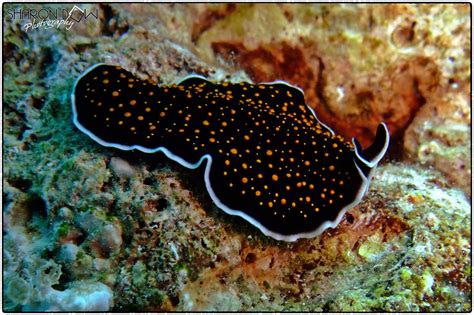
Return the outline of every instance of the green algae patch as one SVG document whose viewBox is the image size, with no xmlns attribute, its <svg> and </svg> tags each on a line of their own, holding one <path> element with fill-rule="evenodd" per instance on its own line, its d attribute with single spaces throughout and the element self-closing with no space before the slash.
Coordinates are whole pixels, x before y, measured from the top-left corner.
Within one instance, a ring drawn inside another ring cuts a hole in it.
<svg viewBox="0 0 474 315">
<path fill-rule="evenodd" d="M 384 246 L 381 242 L 380 236 L 378 235 L 371 235 L 365 242 L 361 244 L 358 250 L 358 254 L 366 260 L 369 261 L 374 261 L 378 259 L 383 252 L 384 250 Z"/>
<path fill-rule="evenodd" d="M 404 267 L 400 269 L 400 279 L 405 282 L 409 281 L 411 279 L 412 275 L 412 271 L 408 267 Z"/>
<path fill-rule="evenodd" d="M 60 237 L 64 237 L 69 233 L 70 229 L 70 225 L 66 222 L 62 222 L 57 229 L 58 236 Z"/>
<path fill-rule="evenodd" d="M 137 261 L 133 267 L 132 269 L 133 283 L 134 285 L 139 286 L 143 286 L 146 282 L 147 274 L 146 265 L 141 261 Z"/>
<path fill-rule="evenodd" d="M 434 284 L 434 279 L 432 274 L 430 270 L 429 269 L 425 269 L 422 274 L 418 276 L 418 275 L 413 277 L 414 282 L 418 285 L 419 294 L 425 295 L 424 294 L 431 296 L 433 293 L 432 289 Z"/>
</svg>

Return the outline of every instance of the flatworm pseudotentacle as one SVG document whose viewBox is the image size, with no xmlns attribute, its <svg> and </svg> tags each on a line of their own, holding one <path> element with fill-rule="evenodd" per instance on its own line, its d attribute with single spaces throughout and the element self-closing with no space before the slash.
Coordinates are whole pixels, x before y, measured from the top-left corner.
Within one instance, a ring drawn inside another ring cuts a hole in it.
<svg viewBox="0 0 474 315">
<path fill-rule="evenodd" d="M 364 150 L 354 138 L 351 146 L 318 120 L 311 108 L 306 105 L 302 91 L 283 82 L 263 84 L 240 83 L 236 84 L 228 83 L 216 84 L 199 77 L 190 77 L 176 84 L 158 86 L 138 78 L 120 67 L 101 64 L 91 68 L 78 78 L 71 96 L 75 125 L 101 145 L 127 150 L 136 149 L 149 153 L 161 151 L 170 158 L 189 168 L 197 168 L 204 160 L 206 164 L 205 179 L 207 189 L 215 204 L 227 213 L 240 216 L 259 228 L 263 233 L 276 239 L 288 241 L 316 236 L 329 227 L 336 227 L 347 210 L 359 203 L 366 191 L 374 168 L 386 152 L 389 141 L 388 130 L 383 122 L 379 125 L 374 143 Z"/>
</svg>

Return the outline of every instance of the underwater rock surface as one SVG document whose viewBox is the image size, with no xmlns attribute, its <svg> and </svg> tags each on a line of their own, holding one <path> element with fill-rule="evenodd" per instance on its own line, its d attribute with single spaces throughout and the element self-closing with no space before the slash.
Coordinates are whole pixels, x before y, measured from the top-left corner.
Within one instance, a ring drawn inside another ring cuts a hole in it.
<svg viewBox="0 0 474 315">
<path fill-rule="evenodd" d="M 4 311 L 13 311 L 353 311 L 471 311 L 471 205 L 470 7 L 464 4 L 393 5 L 181 4 L 80 4 L 81 9 L 99 14 L 69 28 L 35 29 L 24 31 L 28 18 L 6 19 L 4 31 L 3 156 L 4 160 L 3 213 Z M 69 97 L 75 77 L 97 62 L 117 64 L 140 77 L 158 83 L 170 83 L 193 72 L 213 80 L 258 81 L 284 80 L 305 90 L 306 100 L 321 120 L 348 139 L 356 135 L 365 146 L 372 141 L 378 121 L 386 121 L 394 139 L 387 156 L 375 172 L 366 198 L 355 208 L 349 211 L 339 226 L 317 237 L 286 244 L 267 237 L 242 219 L 225 214 L 213 204 L 202 181 L 203 169 L 191 171 L 167 160 L 164 155 L 121 151 L 99 146 L 74 127 Z M 22 5 L 6 4 L 4 10 L 24 8 L 42 8 L 35 4 Z M 47 8 L 72 9 L 64 5 L 48 5 Z"/>
</svg>

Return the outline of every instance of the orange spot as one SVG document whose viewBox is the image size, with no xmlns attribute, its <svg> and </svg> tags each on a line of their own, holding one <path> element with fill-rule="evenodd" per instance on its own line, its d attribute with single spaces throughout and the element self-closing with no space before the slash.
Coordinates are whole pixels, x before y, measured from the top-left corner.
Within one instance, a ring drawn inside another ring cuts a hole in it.
<svg viewBox="0 0 474 315">
<path fill-rule="evenodd" d="M 257 197 L 261 195 L 261 192 L 260 191 L 256 191 L 255 194 Z"/>
<path fill-rule="evenodd" d="M 130 103 L 130 105 L 134 106 L 135 104 L 136 106 L 137 101 L 135 100 L 131 100 Z"/>
<path fill-rule="evenodd" d="M 244 177 L 242 179 L 242 183 L 244 183 L 244 184 L 248 182 L 248 178 Z"/>
<path fill-rule="evenodd" d="M 233 154 L 237 154 L 237 149 L 233 148 L 229 151 Z"/>
<path fill-rule="evenodd" d="M 225 165 L 229 166 L 230 165 L 230 161 L 229 160 L 225 160 Z"/>
<path fill-rule="evenodd" d="M 274 153 L 270 150 L 267 150 L 266 153 L 269 157 L 270 156 Z"/>
<path fill-rule="evenodd" d="M 117 91 L 113 91 L 112 94 L 112 96 L 117 97 L 119 94 L 119 92 Z"/>
<path fill-rule="evenodd" d="M 285 205 L 287 201 L 285 200 L 287 199 L 281 199 L 281 204 L 284 205 Z"/>
<path fill-rule="evenodd" d="M 123 115 L 126 117 L 130 117 L 131 115 L 131 113 L 129 112 L 127 112 Z"/>
<path fill-rule="evenodd" d="M 138 116 L 138 120 L 142 121 L 143 119 L 144 121 L 144 117 L 142 116 Z"/>
<path fill-rule="evenodd" d="M 160 117 L 163 117 L 167 114 L 164 112 L 160 112 L 159 116 L 160 114 Z"/>
<path fill-rule="evenodd" d="M 275 174 L 272 175 L 272 180 L 277 181 L 278 181 L 278 176 Z"/>
</svg>

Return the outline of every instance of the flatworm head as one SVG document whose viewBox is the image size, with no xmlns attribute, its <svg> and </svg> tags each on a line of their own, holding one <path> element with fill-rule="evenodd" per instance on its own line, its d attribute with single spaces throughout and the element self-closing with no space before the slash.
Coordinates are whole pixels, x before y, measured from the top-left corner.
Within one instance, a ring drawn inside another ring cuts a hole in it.
<svg viewBox="0 0 474 315">
<path fill-rule="evenodd" d="M 187 168 L 196 168 L 206 162 L 205 176 L 206 187 L 215 204 L 227 213 L 239 216 L 256 226 L 265 234 L 279 240 L 292 241 L 316 236 L 329 227 L 336 227 L 346 211 L 357 204 L 365 193 L 374 168 L 386 152 L 389 140 L 388 130 L 384 124 L 379 125 L 374 143 L 364 151 L 355 138 L 351 145 L 319 121 L 313 111 L 306 104 L 302 91 L 283 82 L 261 84 L 241 83 L 233 84 L 227 82 L 216 84 L 199 77 L 189 77 L 176 84 L 158 86 L 138 78 L 120 67 L 101 64 L 89 69 L 77 79 L 72 94 L 73 120 L 78 128 L 100 144 L 124 150 L 136 149 L 148 153 L 161 152 Z"/>
</svg>

